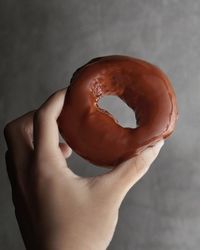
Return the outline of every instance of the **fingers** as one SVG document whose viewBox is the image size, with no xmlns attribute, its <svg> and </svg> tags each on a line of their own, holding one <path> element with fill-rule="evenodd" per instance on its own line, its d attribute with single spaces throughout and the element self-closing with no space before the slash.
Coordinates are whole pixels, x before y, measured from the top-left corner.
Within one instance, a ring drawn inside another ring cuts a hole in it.
<svg viewBox="0 0 200 250">
<path fill-rule="evenodd" d="M 139 155 L 121 164 L 115 169 L 113 169 L 111 174 L 113 178 L 120 178 L 122 183 L 124 183 L 124 186 L 127 186 L 128 189 L 132 187 L 148 170 L 151 165 L 158 155 L 162 146 L 163 146 L 164 142 L 163 140 L 159 142 L 155 145 L 156 146 L 150 147 L 145 150 Z"/>
<path fill-rule="evenodd" d="M 29 170 L 29 164 L 32 159 L 33 151 L 33 119 L 34 111 L 32 111 L 22 116 L 7 124 L 4 130 L 4 133 L 8 148 L 5 155 L 8 176 L 11 184 L 12 190 L 13 203 L 18 208 L 22 206 L 22 202 L 27 202 L 29 198 L 27 194 L 27 186 Z"/>
<path fill-rule="evenodd" d="M 26 164 L 22 164 L 32 152 L 33 150 L 33 119 L 34 111 L 32 111 L 27 113 L 13 121 L 7 124 L 4 129 L 4 134 L 8 149 L 11 157 L 13 158 L 14 162 L 23 167 Z"/>
<path fill-rule="evenodd" d="M 39 154 L 43 156 L 51 154 L 54 154 L 59 152 L 59 133 L 57 123 L 57 118 L 58 118 L 63 106 L 66 90 L 66 88 L 55 93 L 51 96 L 48 99 L 35 113 L 34 118 L 34 146 L 36 154 Z"/>
<path fill-rule="evenodd" d="M 121 202 L 128 191 L 138 180 L 142 178 L 158 155 L 162 146 L 163 146 L 164 142 L 163 140 L 159 142 L 154 146 L 148 148 L 139 155 L 126 161 L 115 168 L 108 173 L 101 176 L 101 186 L 103 181 L 104 184 L 104 188 L 109 196 L 114 198 Z"/>
<path fill-rule="evenodd" d="M 34 119 L 34 126 L 33 130 L 34 136 L 34 161 L 35 175 L 43 178 L 46 177 L 54 177 L 56 172 L 59 173 L 65 169 L 65 174 L 67 173 L 68 176 L 76 176 L 67 166 L 65 159 L 69 157 L 71 153 L 71 150 L 66 143 L 59 143 L 59 131 L 58 127 L 57 120 L 61 112 L 64 102 L 65 97 L 66 89 L 63 89 L 58 91 L 48 98 L 46 102 L 35 112 Z"/>
</svg>

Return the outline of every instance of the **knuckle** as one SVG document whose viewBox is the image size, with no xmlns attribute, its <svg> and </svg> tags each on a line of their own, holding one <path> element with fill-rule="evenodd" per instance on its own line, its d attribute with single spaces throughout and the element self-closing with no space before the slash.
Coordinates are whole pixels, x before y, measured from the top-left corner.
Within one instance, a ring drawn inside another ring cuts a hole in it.
<svg viewBox="0 0 200 250">
<path fill-rule="evenodd" d="M 60 90 L 58 90 L 54 92 L 49 98 L 53 98 L 58 96 L 60 94 Z"/>
<path fill-rule="evenodd" d="M 19 133 L 23 135 L 26 134 L 31 134 L 32 132 L 32 117 L 35 111 L 30 111 L 30 112 L 9 122 L 5 125 L 4 130 L 4 137 L 7 139 L 11 135 L 12 137 L 13 133 Z"/>
<path fill-rule="evenodd" d="M 48 101 L 55 98 L 56 99 L 60 98 L 61 96 L 65 94 L 66 90 L 67 89 L 62 89 L 60 90 L 59 90 L 52 94 L 47 100 L 39 109 L 34 112 L 34 116 L 33 117 L 34 123 L 36 123 L 36 124 L 41 122 L 49 118 L 50 116 L 51 118 L 51 113 L 48 105 Z"/>
<path fill-rule="evenodd" d="M 28 134 L 29 136 L 32 132 L 32 128 L 22 120 L 23 121 L 19 120 L 16 120 L 12 121 L 6 124 L 4 128 L 4 136 L 6 140 L 12 137 L 16 134 L 19 135 L 23 135 L 21 136 Z"/>
<path fill-rule="evenodd" d="M 31 136 L 32 138 L 33 134 L 33 128 L 31 123 L 31 126 L 28 125 L 30 124 L 25 124 L 27 123 L 23 124 L 23 126 L 21 128 L 23 134 L 29 136 Z"/>
<path fill-rule="evenodd" d="M 66 91 L 66 89 L 61 89 L 56 91 L 48 97 L 47 101 L 51 99 L 57 98 L 64 94 Z"/>
<path fill-rule="evenodd" d="M 66 91 L 66 87 L 65 89 L 62 89 L 58 90 L 51 95 L 48 99 L 48 100 L 53 99 L 58 99 L 65 95 Z"/>
<path fill-rule="evenodd" d="M 57 90 L 57 91 L 53 93 L 52 97 L 58 97 L 62 95 L 64 95 L 62 94 L 66 92 L 66 89 L 59 89 L 61 90 Z"/>
<path fill-rule="evenodd" d="M 8 123 L 7 123 L 4 128 L 4 137 L 7 138 L 8 138 L 9 135 L 13 132 L 15 125 L 13 121 L 12 121 Z"/>
</svg>

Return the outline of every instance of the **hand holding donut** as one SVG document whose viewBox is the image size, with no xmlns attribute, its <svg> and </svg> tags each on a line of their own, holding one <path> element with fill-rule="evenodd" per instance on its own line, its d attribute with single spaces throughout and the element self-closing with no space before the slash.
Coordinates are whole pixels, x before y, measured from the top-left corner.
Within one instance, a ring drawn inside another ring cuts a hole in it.
<svg viewBox="0 0 200 250">
<path fill-rule="evenodd" d="M 121 163 L 104 175 L 87 178 L 83 178 L 73 173 L 68 167 L 65 158 L 69 157 L 71 151 L 67 144 L 59 144 L 59 132 L 57 121 L 63 107 L 66 91 L 65 89 L 57 92 L 52 96 L 36 111 L 31 112 L 9 123 L 5 128 L 5 136 L 8 148 L 6 155 L 7 168 L 12 188 L 12 192 L 16 215 L 23 238 L 27 249 L 50 249 L 91 250 L 105 250 L 109 244 L 112 238 L 118 218 L 118 213 L 120 205 L 127 192 L 146 172 L 158 154 L 163 144 L 163 140 L 144 150 L 137 156 L 130 158 L 126 161 Z"/>
</svg>

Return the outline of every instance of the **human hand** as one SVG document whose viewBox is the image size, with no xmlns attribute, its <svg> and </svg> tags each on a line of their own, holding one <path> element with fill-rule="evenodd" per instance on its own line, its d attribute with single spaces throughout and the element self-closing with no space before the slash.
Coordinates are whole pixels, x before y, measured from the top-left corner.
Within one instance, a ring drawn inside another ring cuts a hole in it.
<svg viewBox="0 0 200 250">
<path fill-rule="evenodd" d="M 6 156 L 7 169 L 12 188 L 13 201 L 19 226 L 27 249 L 37 249 L 60 250 L 64 249 L 77 250 L 103 250 L 107 248 L 113 236 L 117 222 L 119 209 L 124 198 L 129 189 L 146 173 L 150 166 L 157 156 L 163 144 L 162 140 L 152 148 L 148 148 L 139 155 L 121 164 L 107 173 L 98 176 L 85 178 L 78 176 L 69 169 L 65 160 L 71 155 L 71 150 L 66 143 L 59 143 L 59 132 L 57 124 L 57 119 L 62 109 L 66 90 L 62 90 L 57 92 L 46 101 L 38 110 L 30 112 L 15 120 L 7 124 L 4 131 L 8 149 Z"/>
</svg>

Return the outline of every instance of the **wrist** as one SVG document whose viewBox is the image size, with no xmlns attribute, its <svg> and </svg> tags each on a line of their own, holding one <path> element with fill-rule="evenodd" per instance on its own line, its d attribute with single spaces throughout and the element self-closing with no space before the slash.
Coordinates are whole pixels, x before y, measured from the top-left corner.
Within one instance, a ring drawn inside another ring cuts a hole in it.
<svg viewBox="0 0 200 250">
<path fill-rule="evenodd" d="M 64 240 L 62 239 L 51 241 L 45 242 L 44 246 L 41 248 L 44 250 L 104 250 L 107 248 L 100 247 L 94 242 L 88 242 L 84 239 L 75 238 L 75 239 L 70 238 L 66 237 Z"/>
<path fill-rule="evenodd" d="M 85 244 L 81 242 L 71 242 L 69 241 L 65 243 L 58 243 L 48 244 L 43 248 L 41 249 L 46 250 L 106 250 L 102 248 L 98 248 L 98 247 L 91 244 L 90 243 L 86 244 Z"/>
<path fill-rule="evenodd" d="M 107 249 L 109 242 L 103 236 L 101 237 L 90 228 L 90 229 L 75 227 L 73 225 L 69 227 L 71 228 L 70 229 L 66 228 L 57 232 L 49 232 L 45 235 L 48 236 L 43 238 L 43 245 L 42 250 L 103 250 Z"/>
</svg>

